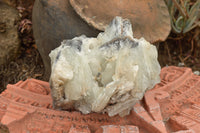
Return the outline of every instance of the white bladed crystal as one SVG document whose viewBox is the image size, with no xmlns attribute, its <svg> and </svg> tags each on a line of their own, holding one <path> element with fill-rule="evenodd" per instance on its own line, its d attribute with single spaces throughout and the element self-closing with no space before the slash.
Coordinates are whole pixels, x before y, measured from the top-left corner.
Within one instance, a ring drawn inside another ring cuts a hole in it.
<svg viewBox="0 0 200 133">
<path fill-rule="evenodd" d="M 160 78 L 159 76 L 161 68 L 157 60 L 157 52 L 156 47 L 152 45 L 143 38 L 139 39 L 133 38 L 131 24 L 128 20 L 116 17 L 110 24 L 106 30 L 98 35 L 97 38 L 88 38 L 85 36 L 76 37 L 71 40 L 64 40 L 59 47 L 52 51 L 50 54 L 52 69 L 50 80 L 50 86 L 51 84 L 53 102 L 55 108 L 73 110 L 78 110 L 85 114 L 92 112 L 107 112 L 110 117 L 118 114 L 121 116 L 127 115 L 138 100 L 141 100 L 146 90 L 153 88 L 155 84 L 160 82 Z"/>
</svg>

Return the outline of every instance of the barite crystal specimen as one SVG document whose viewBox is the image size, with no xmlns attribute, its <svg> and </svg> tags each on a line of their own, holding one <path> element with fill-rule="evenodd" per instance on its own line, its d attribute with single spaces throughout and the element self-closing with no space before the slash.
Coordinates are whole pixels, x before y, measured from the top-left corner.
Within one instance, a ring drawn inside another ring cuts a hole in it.
<svg viewBox="0 0 200 133">
<path fill-rule="evenodd" d="M 50 54 L 52 69 L 50 80 L 50 84 L 52 91 L 53 105 L 55 109 L 74 110 L 78 110 L 85 114 L 92 112 L 107 112 L 110 117 L 118 114 L 122 116 L 128 115 L 133 106 L 137 101 L 142 99 L 146 90 L 153 88 L 155 84 L 160 82 L 160 78 L 159 76 L 161 68 L 157 60 L 157 52 L 156 47 L 152 45 L 143 38 L 139 39 L 134 39 L 130 21 L 117 16 L 105 30 L 106 31 L 101 33 L 95 38 L 88 38 L 85 36 L 76 37 L 70 40 L 64 40 L 59 47 L 52 51 Z"/>
</svg>

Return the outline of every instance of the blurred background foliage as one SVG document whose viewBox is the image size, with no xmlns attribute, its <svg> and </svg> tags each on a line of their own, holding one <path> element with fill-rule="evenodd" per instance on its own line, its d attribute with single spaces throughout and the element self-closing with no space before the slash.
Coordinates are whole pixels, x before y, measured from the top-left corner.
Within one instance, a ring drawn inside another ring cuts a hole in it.
<svg viewBox="0 0 200 133">
<path fill-rule="evenodd" d="M 200 9 L 199 11 L 200 4 L 200 0 L 193 1 L 189 0 L 165 0 L 166 3 L 168 7 L 171 20 L 171 24 L 172 30 L 173 32 L 178 34 L 181 33 L 185 34 L 186 33 L 190 31 L 198 26 L 199 28 L 200 24 L 200 20 L 199 22 L 200 14 Z"/>
</svg>

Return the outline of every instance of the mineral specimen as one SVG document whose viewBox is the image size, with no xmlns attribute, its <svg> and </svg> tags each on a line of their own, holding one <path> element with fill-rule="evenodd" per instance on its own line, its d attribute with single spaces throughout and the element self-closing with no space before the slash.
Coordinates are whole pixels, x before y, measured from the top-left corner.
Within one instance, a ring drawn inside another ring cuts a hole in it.
<svg viewBox="0 0 200 133">
<path fill-rule="evenodd" d="M 85 36 L 76 37 L 70 40 L 64 40 L 61 45 L 50 53 L 52 72 L 51 71 L 50 83 L 52 91 L 53 104 L 55 109 L 78 110 L 85 114 L 92 112 L 107 112 L 110 117 L 118 114 L 122 116 L 128 115 L 133 106 L 137 101 L 142 99 L 145 91 L 152 88 L 155 84 L 160 82 L 160 66 L 157 60 L 157 52 L 156 47 L 152 45 L 143 38 L 139 39 L 133 38 L 133 34 L 130 21 L 117 16 L 105 30 L 106 31 L 101 33 L 95 38 L 88 38 Z"/>
</svg>

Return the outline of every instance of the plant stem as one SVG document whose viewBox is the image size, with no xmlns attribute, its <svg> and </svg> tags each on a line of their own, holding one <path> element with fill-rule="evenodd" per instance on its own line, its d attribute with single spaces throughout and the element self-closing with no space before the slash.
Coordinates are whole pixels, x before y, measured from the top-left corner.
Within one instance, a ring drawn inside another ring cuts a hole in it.
<svg viewBox="0 0 200 133">
<path fill-rule="evenodd" d="M 176 0 L 172 0 L 177 8 L 180 12 L 182 15 L 182 16 L 186 17 L 186 14 L 185 13 L 177 2 Z"/>
</svg>

